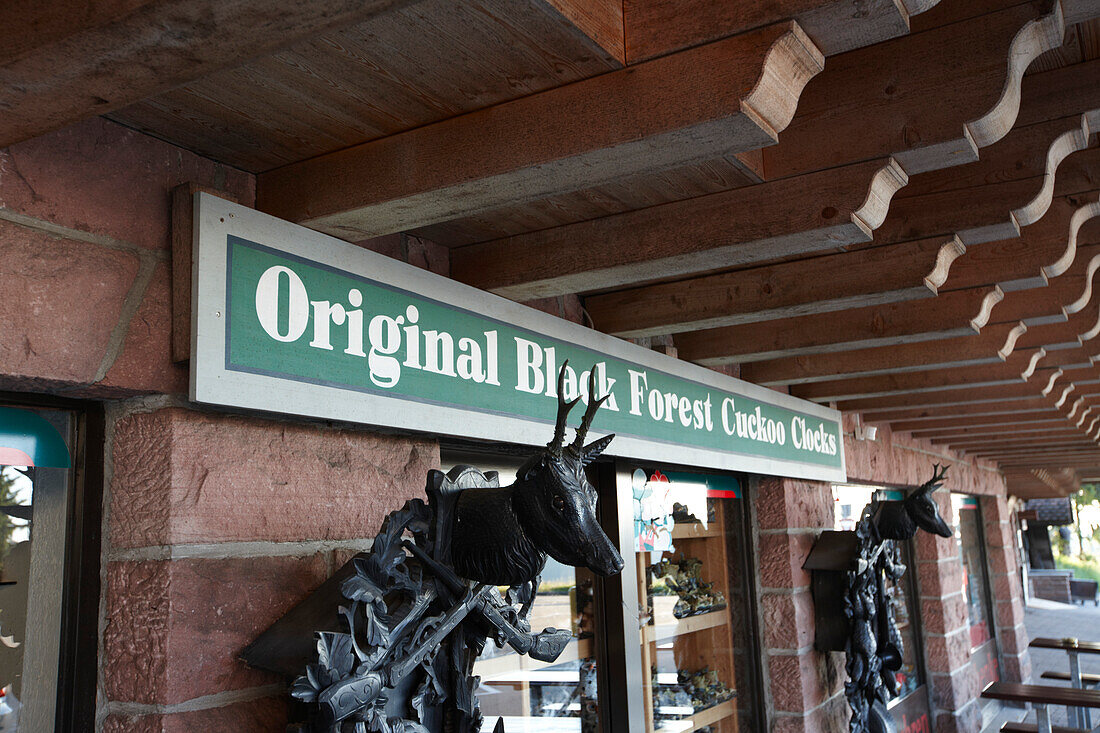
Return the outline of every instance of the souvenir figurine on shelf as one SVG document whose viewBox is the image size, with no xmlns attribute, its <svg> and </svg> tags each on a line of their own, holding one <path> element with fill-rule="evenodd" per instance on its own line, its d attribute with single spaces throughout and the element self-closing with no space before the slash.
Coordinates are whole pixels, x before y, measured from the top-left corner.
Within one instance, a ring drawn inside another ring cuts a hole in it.
<svg viewBox="0 0 1100 733">
<path fill-rule="evenodd" d="M 726 600 L 724 594 L 713 589 L 713 584 L 703 581 L 700 575 L 701 561 L 696 558 L 685 558 L 682 554 L 678 563 L 673 563 L 666 557 L 651 567 L 654 578 L 665 578 L 667 585 L 680 597 L 673 608 L 673 616 L 680 619 L 726 608 Z"/>
<path fill-rule="evenodd" d="M 736 691 L 731 689 L 720 680 L 716 671 L 705 667 L 698 671 L 678 670 L 676 684 L 659 684 L 656 669 L 652 670 L 653 705 L 656 720 L 672 720 L 695 714 L 736 697 Z"/>
</svg>

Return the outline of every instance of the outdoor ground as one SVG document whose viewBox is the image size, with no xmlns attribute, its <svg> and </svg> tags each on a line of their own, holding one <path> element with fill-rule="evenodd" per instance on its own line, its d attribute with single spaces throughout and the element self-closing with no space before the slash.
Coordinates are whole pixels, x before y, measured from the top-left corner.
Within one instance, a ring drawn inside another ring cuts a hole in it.
<svg viewBox="0 0 1100 733">
<path fill-rule="evenodd" d="M 1070 636 L 1085 640 L 1100 640 L 1100 608 L 1093 605 L 1070 605 L 1037 599 L 1031 599 L 1025 613 L 1025 621 L 1030 638 L 1043 637 L 1061 638 Z M 1068 684 L 1038 678 L 1041 672 L 1048 670 L 1068 671 L 1068 662 L 1065 654 L 1056 650 L 1032 649 L 1033 682 L 1043 684 Z M 994 733 L 1005 720 L 1020 720 L 1022 711 L 1006 710 L 986 727 L 982 733 Z M 1100 674 L 1100 655 L 1081 655 L 1081 671 Z M 1067 725 L 1065 708 L 1051 708 L 1053 724 Z M 1093 713 L 1093 726 L 1100 724 L 1100 713 Z M 1034 712 L 1028 711 L 1026 720 L 1034 722 Z"/>
</svg>

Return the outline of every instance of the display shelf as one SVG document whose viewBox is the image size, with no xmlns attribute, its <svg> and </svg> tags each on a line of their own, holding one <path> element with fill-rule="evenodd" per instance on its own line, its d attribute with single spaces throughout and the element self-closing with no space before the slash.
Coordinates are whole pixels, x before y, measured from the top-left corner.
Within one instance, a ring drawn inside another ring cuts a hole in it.
<svg viewBox="0 0 1100 733">
<path fill-rule="evenodd" d="M 691 716 L 677 720 L 663 722 L 661 727 L 657 729 L 658 733 L 689 733 L 703 727 L 709 726 L 734 715 L 736 710 L 733 700 L 729 700 L 701 711 Z"/>
<path fill-rule="evenodd" d="M 657 643 L 702 630 L 730 624 L 729 608 L 720 610 L 681 619 L 677 623 L 645 627 L 643 633 L 643 641 Z"/>
<path fill-rule="evenodd" d="M 701 523 L 689 523 L 675 524 L 671 532 L 672 540 L 681 539 L 708 538 L 723 536 L 724 530 L 718 526 L 716 522 L 712 522 L 705 529 Z"/>
</svg>

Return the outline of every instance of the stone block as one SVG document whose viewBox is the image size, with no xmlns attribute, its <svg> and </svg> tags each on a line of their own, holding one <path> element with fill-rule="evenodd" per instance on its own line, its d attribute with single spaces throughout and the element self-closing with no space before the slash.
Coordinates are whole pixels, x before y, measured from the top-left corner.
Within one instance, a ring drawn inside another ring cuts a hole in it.
<svg viewBox="0 0 1100 733">
<path fill-rule="evenodd" d="M 935 562 L 959 557 L 958 544 L 954 537 L 944 538 L 922 531 L 918 531 L 914 539 L 916 547 L 916 554 L 918 562 Z"/>
<path fill-rule="evenodd" d="M 259 540 L 284 541 L 356 539 L 374 536 L 384 516 L 412 497 L 422 497 L 427 471 L 439 465 L 437 443 L 421 438 L 389 436 L 362 431 L 204 413 L 174 408 L 124 417 L 115 429 L 109 541 L 116 547 Z"/>
<path fill-rule="evenodd" d="M 936 598 L 957 593 L 963 590 L 963 578 L 962 565 L 957 557 L 937 562 L 918 562 L 916 570 L 918 576 L 920 592 L 923 597 L 932 597 Z"/>
<path fill-rule="evenodd" d="M 801 569 L 813 545 L 816 535 L 808 533 L 760 535 L 758 551 L 760 584 L 765 588 L 800 588 L 809 587 L 811 580 L 810 572 Z"/>
<path fill-rule="evenodd" d="M 153 704 L 172 704 L 219 692 L 282 682 L 278 676 L 248 668 L 236 658 L 243 647 L 321 583 L 328 575 L 327 558 L 321 555 L 305 557 L 264 557 L 109 563 L 107 570 L 107 622 L 104 632 L 104 687 L 109 700 Z"/>
<path fill-rule="evenodd" d="M 776 715 L 771 729 L 772 733 L 847 733 L 850 716 L 850 710 L 843 695 L 837 695 L 830 699 L 818 708 L 804 715 Z"/>
<path fill-rule="evenodd" d="M 969 664 L 971 646 L 969 628 L 963 628 L 946 635 L 937 635 L 927 634 L 925 638 L 925 654 L 927 666 L 930 672 L 948 674 Z"/>
<path fill-rule="evenodd" d="M 921 618 L 925 632 L 944 635 L 949 634 L 969 625 L 969 619 L 966 603 L 962 593 L 958 593 L 951 596 L 939 598 L 931 598 L 925 597 L 921 599 Z"/>
<path fill-rule="evenodd" d="M 174 186 L 191 181 L 227 191 L 243 203 L 251 204 L 255 197 L 255 177 L 101 118 L 96 117 L 0 150 L 0 167 L 7 173 L 0 177 L 0 199 L 8 209 L 74 229 L 117 239 L 146 248 L 165 249 L 169 244 L 169 193 Z"/>
<path fill-rule="evenodd" d="M 805 528 L 824 529 L 833 527 L 833 501 L 829 484 L 789 479 L 768 477 L 760 479 L 757 506 L 759 525 L 762 530 L 794 528 Z"/>
<path fill-rule="evenodd" d="M 1005 653 L 1001 655 L 1001 679 L 1005 681 L 1018 682 L 1027 682 L 1032 681 L 1040 683 L 1047 683 L 1042 680 L 1032 680 L 1033 668 L 1030 653 L 1027 649 L 1018 654 Z"/>
<path fill-rule="evenodd" d="M 113 714 L 108 716 L 104 722 L 103 733 L 192 733 L 199 731 L 245 733 L 268 733 L 285 730 L 287 723 L 287 699 L 283 696 L 262 698 L 223 706 L 185 712 L 136 716 Z"/>
<path fill-rule="evenodd" d="M 813 601 L 809 590 L 795 593 L 765 593 L 761 596 L 762 618 L 766 647 L 773 649 L 783 649 L 796 650 L 813 645 L 815 629 Z"/>
<path fill-rule="evenodd" d="M 1027 652 L 1028 646 L 1030 640 L 1026 624 L 1020 624 L 1014 627 L 997 627 L 997 637 L 999 647 L 1003 655 L 1013 655 Z"/>
<path fill-rule="evenodd" d="M 1015 626 L 1024 622 L 1024 608 L 1022 600 L 1018 599 L 1014 599 L 1009 601 L 996 601 L 994 605 L 994 610 L 996 622 L 998 627 L 1005 626 Z"/>
<path fill-rule="evenodd" d="M 0 372 L 4 381 L 27 380 L 85 384 L 92 381 L 105 355 L 111 334 L 120 317 L 121 309 L 139 268 L 138 258 L 132 254 L 66 239 L 49 236 L 38 231 L 0 220 L 0 259 L 3 263 L 4 298 L 0 298 L 0 323 L 10 324 L 16 331 L 0 341 Z"/>
<path fill-rule="evenodd" d="M 825 654 L 813 652 L 794 655 L 770 655 L 768 663 L 772 696 L 776 711 L 803 713 L 812 710 L 827 699 L 829 691 L 834 690 L 837 685 L 838 667 L 830 662 Z"/>
<path fill-rule="evenodd" d="M 936 733 L 975 733 L 982 729 L 982 718 L 981 709 L 977 701 L 973 702 L 957 711 L 946 711 L 938 713 L 936 717 Z"/>
<path fill-rule="evenodd" d="M 978 677 L 969 664 L 949 674 L 930 674 L 934 704 L 939 710 L 958 711 L 979 696 Z"/>
<path fill-rule="evenodd" d="M 188 364 L 174 364 L 171 359 L 171 340 L 172 336 L 170 280 L 168 263 L 162 263 L 157 265 L 138 310 L 130 320 L 120 352 L 101 383 L 105 387 L 115 388 L 126 392 L 186 394 L 188 390 Z"/>
</svg>

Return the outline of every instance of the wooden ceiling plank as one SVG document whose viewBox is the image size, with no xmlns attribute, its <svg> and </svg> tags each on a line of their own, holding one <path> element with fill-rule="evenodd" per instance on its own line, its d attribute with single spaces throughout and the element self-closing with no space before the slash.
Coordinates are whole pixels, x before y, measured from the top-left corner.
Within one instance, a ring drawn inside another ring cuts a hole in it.
<svg viewBox="0 0 1100 733">
<path fill-rule="evenodd" d="M 785 357 L 936 340 L 977 333 L 985 326 L 1004 293 L 994 286 L 950 293 L 924 300 L 867 307 L 840 312 L 815 314 L 771 322 L 755 323 L 689 332 L 677 335 L 676 344 L 681 358 L 709 366 L 732 363 L 742 363 Z"/>
<path fill-rule="evenodd" d="M 790 393 L 794 396 L 811 401 L 825 402 L 911 393 L 936 392 L 964 386 L 976 390 L 983 387 L 1026 382 L 1034 368 L 1035 357 L 1041 357 L 1044 353 L 1040 350 L 1032 353 L 1016 352 L 1002 363 L 948 368 L 929 371 L 894 373 L 868 377 L 859 377 L 791 386 Z"/>
<path fill-rule="evenodd" d="M 891 160 L 857 164 L 842 169 L 807 175 L 800 182 L 797 204 L 786 181 L 771 182 L 467 246 L 452 250 L 452 278 L 519 301 L 576 292 L 589 292 L 740 266 L 782 257 L 835 251 L 855 242 L 870 242 L 872 229 L 884 219 L 891 197 L 907 180 Z"/>
<path fill-rule="evenodd" d="M 631 64 L 791 18 L 796 19 L 826 55 L 836 54 L 905 34 L 909 31 L 908 16 L 914 11 L 892 0 L 874 0 L 856 5 L 844 0 L 790 0 L 765 3 L 717 3 L 706 0 L 625 0 L 623 9 L 628 38 L 627 57 Z M 919 9 L 933 5 L 937 0 L 921 3 L 907 3 Z"/>
<path fill-rule="evenodd" d="M 102 0 L 86 3 L 65 3 L 62 11 L 57 3 L 21 3 L 19 12 L 5 13 L 3 37 L 19 41 L 0 45 L 0 140 L 1 148 L 94 115 L 104 114 L 245 61 L 275 52 L 296 42 L 403 6 L 406 0 L 318 0 L 314 2 L 258 2 L 254 0 L 153 0 L 118 3 Z"/>
<path fill-rule="evenodd" d="M 848 378 L 999 362 L 1011 354 L 1017 341 L 1027 328 L 1022 323 L 1010 324 L 986 325 L 979 334 L 927 342 L 914 343 L 745 363 L 740 367 L 740 378 L 753 383 L 771 387 L 810 383 L 844 377 Z"/>
<path fill-rule="evenodd" d="M 1040 420 L 1020 420 L 979 427 L 962 427 L 950 429 L 936 429 L 930 430 L 908 431 L 913 437 L 930 439 L 933 443 L 973 437 L 979 438 L 1018 434 L 1041 434 L 1066 430 L 1069 422 L 1061 415 L 1054 417 L 1046 417 Z M 901 432 L 895 425 L 890 426 L 896 432 Z"/>
<path fill-rule="evenodd" d="M 784 23 L 414 129 L 261 174 L 257 180 L 257 207 L 265 212 L 347 239 L 357 240 L 431 224 L 481 211 L 609 182 L 626 175 L 657 171 L 772 144 L 791 118 L 803 85 L 822 68 L 823 57 L 795 23 Z"/>
<path fill-rule="evenodd" d="M 964 250 L 954 239 L 936 238 L 803 260 L 591 296 L 585 299 L 585 307 L 598 330 L 625 337 L 646 336 L 791 317 L 935 296 L 938 287 L 946 278 L 951 264 Z"/>
<path fill-rule="evenodd" d="M 1031 423 L 1060 422 L 1065 418 L 1052 408 L 1044 408 L 1040 406 L 1024 411 L 1006 411 L 999 413 L 976 415 L 931 415 L 923 419 L 899 419 L 889 420 L 891 429 L 897 432 L 908 432 L 917 437 L 923 437 L 936 434 L 942 431 L 946 433 L 959 430 L 982 429 Z M 876 417 L 875 422 L 880 422 Z"/>
<path fill-rule="evenodd" d="M 845 412 L 861 412 L 868 420 L 915 419 L 925 416 L 995 414 L 1017 409 L 1029 409 L 1028 405 L 1037 405 L 1049 410 L 1053 403 L 1035 392 L 1035 385 L 1024 383 L 977 389 L 960 388 L 931 393 L 920 393 L 861 399 L 850 399 L 838 401 L 837 408 Z"/>
</svg>

